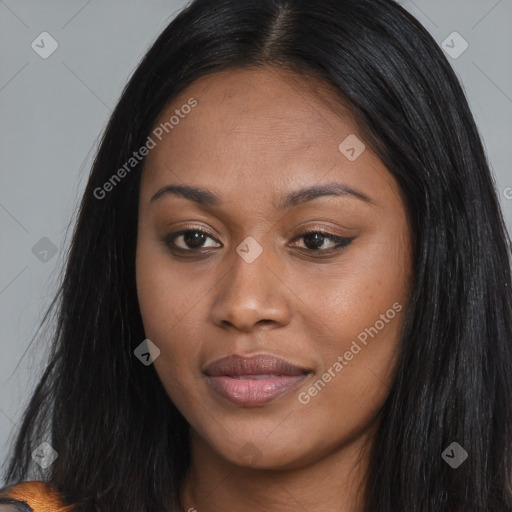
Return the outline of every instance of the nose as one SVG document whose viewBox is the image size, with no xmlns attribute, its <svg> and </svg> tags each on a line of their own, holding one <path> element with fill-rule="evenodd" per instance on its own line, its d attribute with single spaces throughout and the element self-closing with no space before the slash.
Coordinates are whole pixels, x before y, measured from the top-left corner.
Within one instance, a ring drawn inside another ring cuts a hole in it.
<svg viewBox="0 0 512 512">
<path fill-rule="evenodd" d="M 216 295 L 210 312 L 211 320 L 217 325 L 224 328 L 232 327 L 245 332 L 250 332 L 258 326 L 266 325 L 270 328 L 275 328 L 288 324 L 290 317 L 289 304 L 287 298 L 291 293 L 289 288 L 284 281 L 283 271 L 279 269 L 275 260 L 267 256 L 271 249 L 264 249 L 260 256 L 255 260 L 249 263 L 235 252 L 232 258 L 233 263 L 231 268 L 224 276 L 219 284 L 214 288 Z"/>
</svg>

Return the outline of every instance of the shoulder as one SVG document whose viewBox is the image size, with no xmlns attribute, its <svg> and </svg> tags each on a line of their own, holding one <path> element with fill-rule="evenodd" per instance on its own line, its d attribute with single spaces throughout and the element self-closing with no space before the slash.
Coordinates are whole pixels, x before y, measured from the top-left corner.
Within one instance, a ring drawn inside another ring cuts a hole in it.
<svg viewBox="0 0 512 512">
<path fill-rule="evenodd" d="M 59 494 L 50 484 L 42 481 L 25 481 L 0 489 L 0 512 L 63 512 L 70 509 L 70 507 L 66 507 Z"/>
</svg>

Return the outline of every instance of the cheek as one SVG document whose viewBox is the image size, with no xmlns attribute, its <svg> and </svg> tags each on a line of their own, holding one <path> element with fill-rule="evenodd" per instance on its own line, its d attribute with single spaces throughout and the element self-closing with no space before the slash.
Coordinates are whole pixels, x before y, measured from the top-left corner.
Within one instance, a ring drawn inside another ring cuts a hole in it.
<svg viewBox="0 0 512 512">
<path fill-rule="evenodd" d="M 160 350 L 160 356 L 153 361 L 155 369 L 168 395 L 181 410 L 186 410 L 190 403 L 195 403 L 194 397 L 197 392 L 196 386 L 198 377 L 197 372 L 197 363 L 200 359 L 200 349 L 208 340 L 204 339 L 204 327 L 198 319 L 198 315 L 205 315 L 204 308 L 208 286 L 190 286 L 192 277 L 175 270 L 169 257 L 166 253 L 155 246 L 154 242 L 141 234 L 137 243 L 136 276 L 138 299 L 146 337 L 152 341 Z"/>
<path fill-rule="evenodd" d="M 152 341 L 160 350 L 160 356 L 155 360 L 154 365 L 158 372 L 164 366 L 164 371 L 169 375 L 173 374 L 171 366 L 172 361 L 183 360 L 183 355 L 179 352 L 191 347 L 191 343 L 173 343 L 172 340 L 187 339 L 182 335 L 176 335 L 183 325 L 190 299 L 190 295 L 180 288 L 179 282 L 172 278 L 164 253 L 158 250 L 142 235 L 138 239 L 136 261 L 136 277 L 138 300 L 146 337 Z"/>
<path fill-rule="evenodd" d="M 392 304 L 398 303 L 403 310 L 407 300 L 410 278 L 410 265 L 407 245 L 400 241 L 400 234 L 393 232 L 389 235 L 383 232 L 380 236 L 360 240 L 359 246 L 355 245 L 342 256 L 341 263 L 337 270 L 328 272 L 325 276 L 310 273 L 302 279 L 301 290 L 296 290 L 313 314 L 315 320 L 314 327 L 326 333 L 325 339 L 331 338 L 330 351 L 344 349 L 347 343 L 378 322 L 377 327 L 382 327 L 384 321 L 385 329 L 381 329 L 383 333 L 396 330 L 400 322 L 395 321 L 400 316 Z M 321 285 L 314 286 L 315 281 Z M 324 351 L 326 346 L 323 342 Z"/>
<path fill-rule="evenodd" d="M 160 274 L 153 264 L 149 269 L 144 264 L 146 259 L 141 255 L 137 284 L 139 296 L 139 303 L 146 337 L 152 341 L 160 350 L 160 354 L 153 363 L 156 372 L 168 396 L 183 413 L 188 409 L 187 405 L 194 402 L 195 391 L 191 377 L 193 373 L 191 369 L 191 363 L 199 358 L 199 334 L 194 331 L 194 323 L 190 322 L 186 314 L 187 308 L 183 301 L 178 300 L 180 293 L 175 282 L 170 287 L 166 275 Z"/>
<path fill-rule="evenodd" d="M 309 331 L 309 339 L 314 340 L 316 353 L 321 354 L 322 372 L 316 375 L 302 397 L 301 403 L 319 415 L 318 420 L 329 422 L 335 417 L 346 425 L 348 417 L 360 425 L 371 419 L 386 397 L 393 378 L 400 333 L 408 295 L 410 274 L 408 246 L 400 241 L 401 235 L 393 233 L 387 235 L 383 232 L 381 237 L 373 237 L 371 243 L 365 243 L 351 253 L 347 252 L 341 271 L 322 281 L 322 286 L 311 292 L 312 282 L 306 280 L 303 284 L 305 301 L 312 312 L 309 316 L 315 320 L 305 326 Z"/>
<path fill-rule="evenodd" d="M 317 449 L 329 448 L 335 440 L 346 439 L 359 434 L 373 423 L 377 413 L 388 396 L 395 372 L 400 332 L 405 308 L 404 303 L 397 299 L 396 289 L 394 293 L 376 294 L 377 299 L 367 303 L 358 310 L 344 302 L 338 309 L 334 305 L 331 310 L 332 316 L 327 324 L 315 326 L 309 334 L 310 339 L 315 340 L 315 353 L 321 355 L 322 367 L 297 394 L 297 406 L 304 425 L 311 431 L 317 428 L 321 433 L 321 440 L 317 438 Z M 317 336 L 319 332 L 324 333 L 322 337 Z"/>
<path fill-rule="evenodd" d="M 195 306 L 201 301 L 201 293 L 204 297 L 204 289 L 190 285 L 190 278 L 175 270 L 171 260 L 165 251 L 155 246 L 155 242 L 142 234 L 139 238 L 137 246 L 136 267 L 136 276 L 138 300 L 147 338 L 153 337 L 157 345 L 169 339 L 178 330 L 185 330 L 188 323 L 193 327 L 195 324 L 189 320 L 195 312 Z M 188 345 L 194 338 L 189 335 Z"/>
</svg>

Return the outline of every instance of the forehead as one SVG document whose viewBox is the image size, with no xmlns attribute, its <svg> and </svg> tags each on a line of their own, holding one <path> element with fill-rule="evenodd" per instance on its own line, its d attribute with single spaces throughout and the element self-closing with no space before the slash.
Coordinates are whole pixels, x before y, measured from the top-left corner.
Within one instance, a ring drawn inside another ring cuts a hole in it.
<svg viewBox="0 0 512 512">
<path fill-rule="evenodd" d="M 260 68 L 234 69 L 201 77 L 189 86 L 165 108 L 155 124 L 156 128 L 167 125 L 159 140 L 154 137 L 156 145 L 146 157 L 142 182 L 142 194 L 147 196 L 150 191 L 169 182 L 185 182 L 224 191 L 245 189 L 255 194 L 289 188 L 291 184 L 306 185 L 343 178 L 346 184 L 355 187 L 363 181 L 378 178 L 390 181 L 385 169 L 367 145 L 363 154 L 356 161 L 350 161 L 340 152 L 339 145 L 350 136 L 362 140 L 362 136 L 349 110 L 343 106 L 333 87 L 316 78 L 302 76 L 288 71 L 265 66 Z M 198 102 L 193 108 L 183 108 L 192 101 Z M 168 121 L 174 116 L 171 129 Z"/>
</svg>

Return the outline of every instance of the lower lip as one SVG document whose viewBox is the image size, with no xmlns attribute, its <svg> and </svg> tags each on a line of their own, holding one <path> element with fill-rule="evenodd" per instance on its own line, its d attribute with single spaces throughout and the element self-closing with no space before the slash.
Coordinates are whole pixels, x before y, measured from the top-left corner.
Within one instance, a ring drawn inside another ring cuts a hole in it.
<svg viewBox="0 0 512 512">
<path fill-rule="evenodd" d="M 263 379 L 253 379 L 249 378 L 237 379 L 227 376 L 207 376 L 207 380 L 214 391 L 237 405 L 250 407 L 267 403 L 289 392 L 301 384 L 307 376 L 306 373 L 298 376 L 283 376 L 271 377 Z"/>
</svg>

